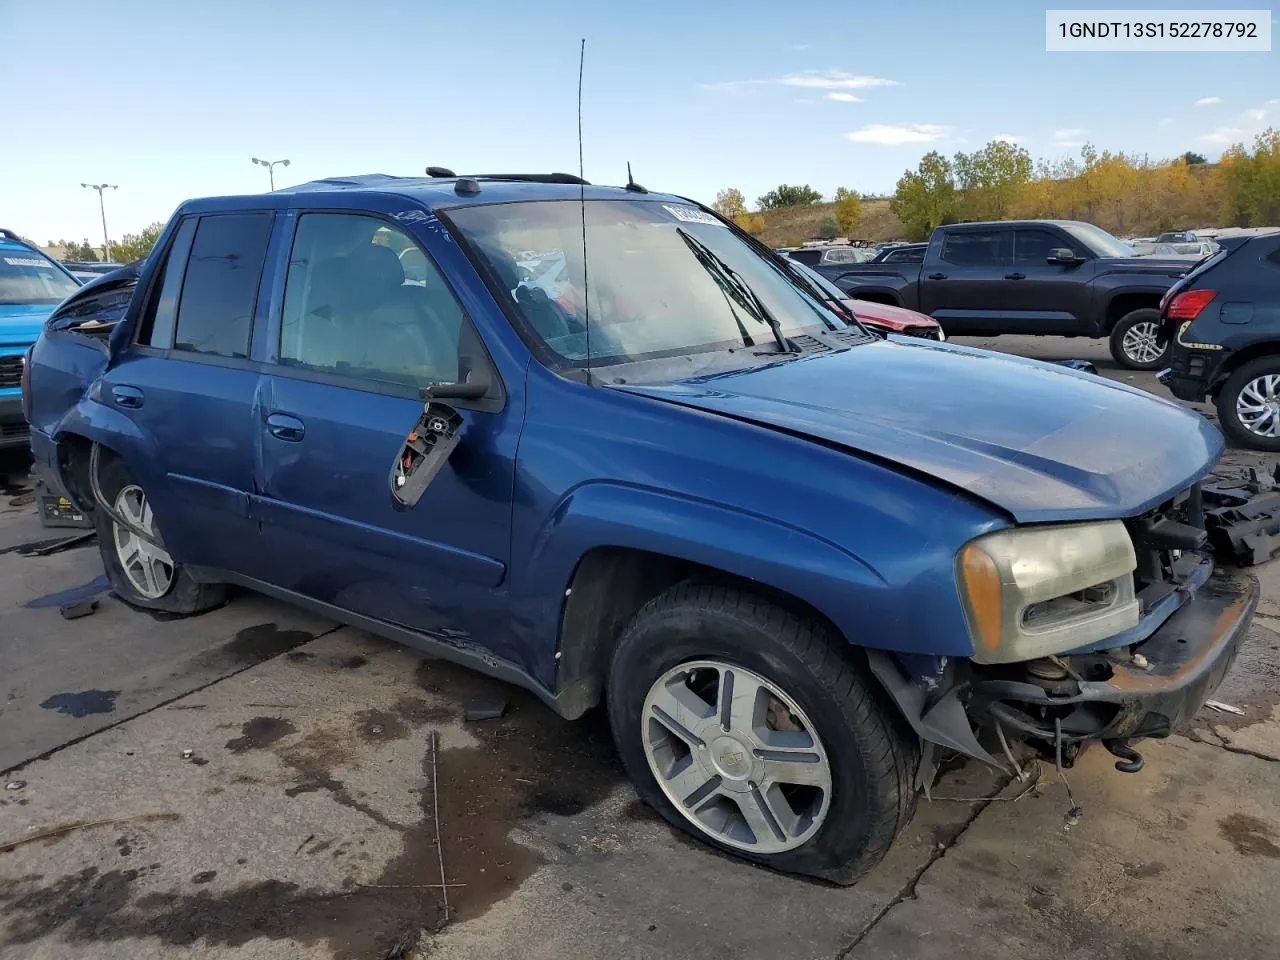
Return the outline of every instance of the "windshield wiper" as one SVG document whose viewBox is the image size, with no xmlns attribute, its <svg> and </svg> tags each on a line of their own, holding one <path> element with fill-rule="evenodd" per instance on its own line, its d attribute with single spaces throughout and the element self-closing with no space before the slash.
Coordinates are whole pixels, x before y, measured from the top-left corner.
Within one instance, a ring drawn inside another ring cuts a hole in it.
<svg viewBox="0 0 1280 960">
<path fill-rule="evenodd" d="M 722 286 L 726 286 L 734 299 L 758 321 L 764 323 L 770 327 L 780 353 L 802 352 L 783 335 L 780 324 L 742 277 L 711 249 L 682 228 L 677 226 L 676 230 L 699 262 Z"/>
</svg>

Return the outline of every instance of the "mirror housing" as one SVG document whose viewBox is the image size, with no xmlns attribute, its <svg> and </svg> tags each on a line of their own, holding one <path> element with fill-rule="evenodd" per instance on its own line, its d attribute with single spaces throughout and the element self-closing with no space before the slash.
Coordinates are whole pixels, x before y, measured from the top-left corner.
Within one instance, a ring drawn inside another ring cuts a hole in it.
<svg viewBox="0 0 1280 960">
<path fill-rule="evenodd" d="M 1047 262 L 1053 264 L 1073 264 L 1079 262 L 1079 259 L 1070 248 L 1055 248 L 1050 251 Z"/>
</svg>

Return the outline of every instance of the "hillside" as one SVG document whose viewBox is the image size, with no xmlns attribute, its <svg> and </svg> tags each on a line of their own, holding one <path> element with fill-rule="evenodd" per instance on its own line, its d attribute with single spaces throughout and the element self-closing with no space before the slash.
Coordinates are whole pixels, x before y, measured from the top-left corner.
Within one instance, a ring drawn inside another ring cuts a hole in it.
<svg viewBox="0 0 1280 960">
<path fill-rule="evenodd" d="M 834 218 L 834 203 L 823 203 L 807 206 L 786 208 L 764 212 L 766 228 L 760 235 L 761 240 L 773 247 L 797 245 L 806 240 L 817 239 L 822 223 L 829 218 Z M 903 226 L 890 210 L 888 198 L 863 199 L 861 221 L 854 232 L 853 239 L 876 241 L 903 239 Z"/>
</svg>

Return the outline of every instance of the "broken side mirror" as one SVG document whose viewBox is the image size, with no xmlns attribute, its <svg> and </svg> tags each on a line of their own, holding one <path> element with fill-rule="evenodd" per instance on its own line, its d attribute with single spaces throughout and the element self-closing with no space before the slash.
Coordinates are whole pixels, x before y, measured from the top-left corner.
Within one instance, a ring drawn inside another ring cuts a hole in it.
<svg viewBox="0 0 1280 960">
<path fill-rule="evenodd" d="M 440 399 L 479 399 L 488 392 L 489 384 L 485 378 L 478 377 L 467 382 L 434 384 L 422 389 L 423 408 L 422 413 L 402 444 L 390 474 L 390 489 L 393 499 L 400 505 L 411 508 L 416 504 L 447 461 L 457 445 L 463 419 L 451 406 L 436 401 Z"/>
</svg>

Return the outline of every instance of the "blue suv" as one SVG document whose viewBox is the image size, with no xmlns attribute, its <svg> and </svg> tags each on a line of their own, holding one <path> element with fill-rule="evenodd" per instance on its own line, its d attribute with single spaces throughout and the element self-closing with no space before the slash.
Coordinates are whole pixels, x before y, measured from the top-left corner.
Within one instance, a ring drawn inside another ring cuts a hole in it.
<svg viewBox="0 0 1280 960">
<path fill-rule="evenodd" d="M 24 448 L 28 446 L 28 431 L 21 404 L 21 385 L 25 353 L 38 337 L 45 321 L 56 306 L 79 287 L 79 282 L 64 268 L 11 230 L 0 228 L 0 451 Z"/>
<path fill-rule="evenodd" d="M 324 180 L 266 194 L 183 203 L 146 261 L 72 297 L 49 321 L 31 356 L 28 393 L 34 450 L 42 469 L 96 519 L 102 557 L 115 592 L 138 607 L 192 614 L 220 602 L 227 584 L 252 588 L 526 687 L 567 719 L 605 702 L 620 756 L 642 797 L 671 822 L 718 847 L 775 867 L 849 884 L 883 856 L 946 757 L 961 754 L 1013 771 L 1019 741 L 1068 766 L 1087 745 L 1102 742 L 1129 772 L 1143 766 L 1132 742 L 1167 735 L 1187 721 L 1230 667 L 1259 597 L 1255 579 L 1216 572 L 1206 549 L 1199 485 L 1223 448 L 1214 426 L 1173 403 L 1060 366 L 866 329 L 751 237 L 697 202 L 640 188 L 595 187 L 569 175 L 455 175 L 434 168 L 427 178 L 368 176 Z M 563 262 L 553 286 L 519 264 Z"/>
</svg>

